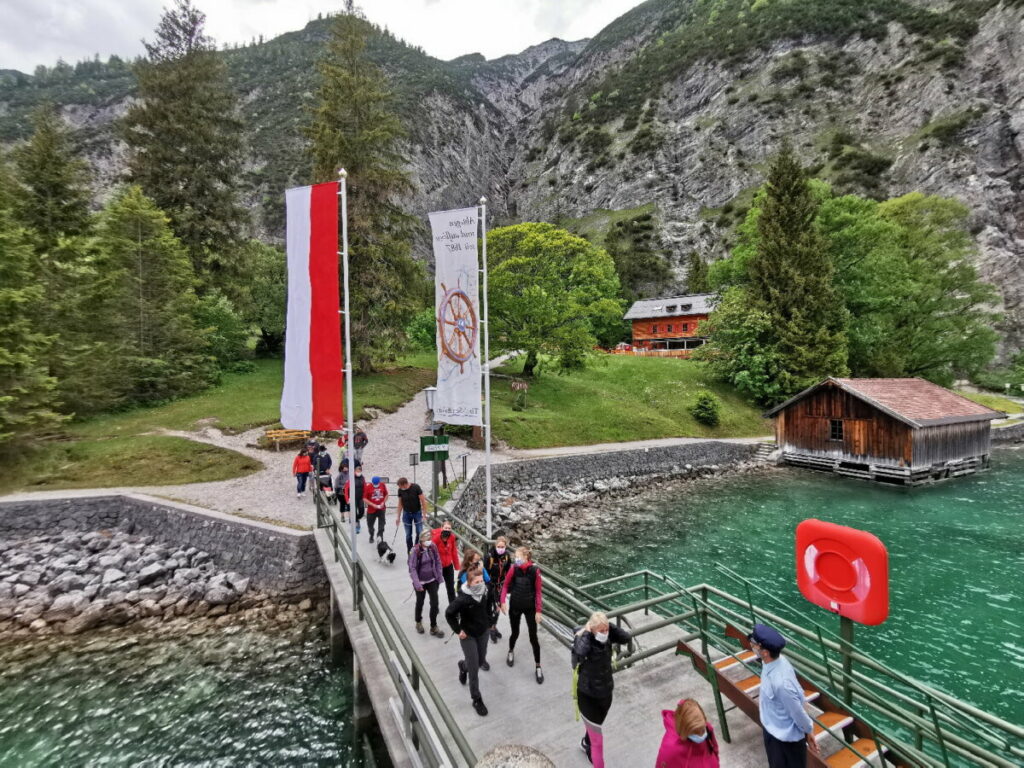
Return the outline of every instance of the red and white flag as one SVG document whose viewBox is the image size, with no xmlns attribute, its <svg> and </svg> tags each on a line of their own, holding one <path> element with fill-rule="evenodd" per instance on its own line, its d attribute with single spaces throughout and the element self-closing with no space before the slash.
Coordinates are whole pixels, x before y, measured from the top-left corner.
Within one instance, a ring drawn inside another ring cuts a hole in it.
<svg viewBox="0 0 1024 768">
<path fill-rule="evenodd" d="M 331 182 L 286 190 L 287 228 L 287 303 L 284 382 L 281 400 L 281 422 L 284 428 L 320 431 L 339 429 L 343 425 L 341 320 L 339 311 L 338 246 L 338 182 Z"/>
</svg>

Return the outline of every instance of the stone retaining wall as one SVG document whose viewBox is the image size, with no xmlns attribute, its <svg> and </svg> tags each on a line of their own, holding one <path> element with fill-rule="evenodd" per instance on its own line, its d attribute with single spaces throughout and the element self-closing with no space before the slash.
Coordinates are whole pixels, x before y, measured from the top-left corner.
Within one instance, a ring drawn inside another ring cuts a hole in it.
<svg viewBox="0 0 1024 768">
<path fill-rule="evenodd" d="M 175 548 L 193 548 L 209 553 L 220 569 L 242 573 L 249 578 L 252 589 L 287 599 L 316 592 L 322 589 L 326 579 L 312 533 L 278 527 L 184 504 L 135 494 L 73 497 L 56 499 L 0 502 L 0 535 L 15 536 L 66 530 L 83 531 L 119 530 L 153 538 Z"/>
<path fill-rule="evenodd" d="M 550 536 L 566 524 L 582 523 L 574 509 L 584 513 L 588 501 L 598 497 L 628 494 L 631 488 L 653 481 L 692 478 L 754 467 L 757 445 L 709 441 L 682 445 L 521 461 L 492 466 L 493 514 L 495 531 L 531 538 Z M 479 468 L 451 509 L 455 515 L 478 526 L 482 531 L 486 500 L 485 473 Z"/>
<path fill-rule="evenodd" d="M 1024 422 L 1007 427 L 997 428 L 993 428 L 991 432 L 992 443 L 995 444 L 1019 443 L 1024 442 Z"/>
</svg>

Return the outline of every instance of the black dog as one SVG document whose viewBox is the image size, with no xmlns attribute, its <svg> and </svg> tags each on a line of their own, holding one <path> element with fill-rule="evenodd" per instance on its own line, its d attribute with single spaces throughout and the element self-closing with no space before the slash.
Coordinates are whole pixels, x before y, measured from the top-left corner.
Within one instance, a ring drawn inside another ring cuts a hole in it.
<svg viewBox="0 0 1024 768">
<path fill-rule="evenodd" d="M 389 544 L 382 539 L 377 541 L 377 550 L 378 556 L 381 561 L 387 560 L 388 564 L 393 564 L 396 558 L 396 553 Z"/>
</svg>

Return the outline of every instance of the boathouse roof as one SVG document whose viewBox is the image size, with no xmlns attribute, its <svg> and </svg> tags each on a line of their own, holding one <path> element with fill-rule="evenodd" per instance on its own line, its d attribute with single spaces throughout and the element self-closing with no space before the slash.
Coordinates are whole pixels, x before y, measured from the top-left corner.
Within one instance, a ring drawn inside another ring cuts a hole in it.
<svg viewBox="0 0 1024 768">
<path fill-rule="evenodd" d="M 712 293 L 695 294 L 642 300 L 634 302 L 623 318 L 627 320 L 685 316 L 690 315 L 705 315 L 710 313 L 713 308 L 712 303 L 716 294 Z"/>
<path fill-rule="evenodd" d="M 822 388 L 831 386 L 838 387 L 893 417 L 915 428 L 957 423 L 991 420 L 1006 417 L 1005 413 L 988 408 L 929 381 L 919 378 L 830 378 L 810 387 L 772 409 L 765 414 L 770 417 Z"/>
</svg>

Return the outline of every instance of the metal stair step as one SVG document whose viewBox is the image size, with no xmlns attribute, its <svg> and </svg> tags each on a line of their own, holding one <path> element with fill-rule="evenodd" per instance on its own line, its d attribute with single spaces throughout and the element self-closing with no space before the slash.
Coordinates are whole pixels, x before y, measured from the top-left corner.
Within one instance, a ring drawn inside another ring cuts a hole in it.
<svg viewBox="0 0 1024 768">
<path fill-rule="evenodd" d="M 830 768 L 867 768 L 871 765 L 849 749 L 844 748 L 824 760 Z M 849 745 L 866 758 L 870 760 L 878 757 L 879 751 L 877 743 L 867 738 L 859 738 Z"/>
<path fill-rule="evenodd" d="M 815 739 L 818 740 L 831 734 L 825 729 L 826 726 L 833 731 L 838 731 L 853 722 L 854 718 L 850 715 L 832 711 L 824 711 L 817 719 L 821 724 L 815 722 L 813 731 Z"/>
</svg>

